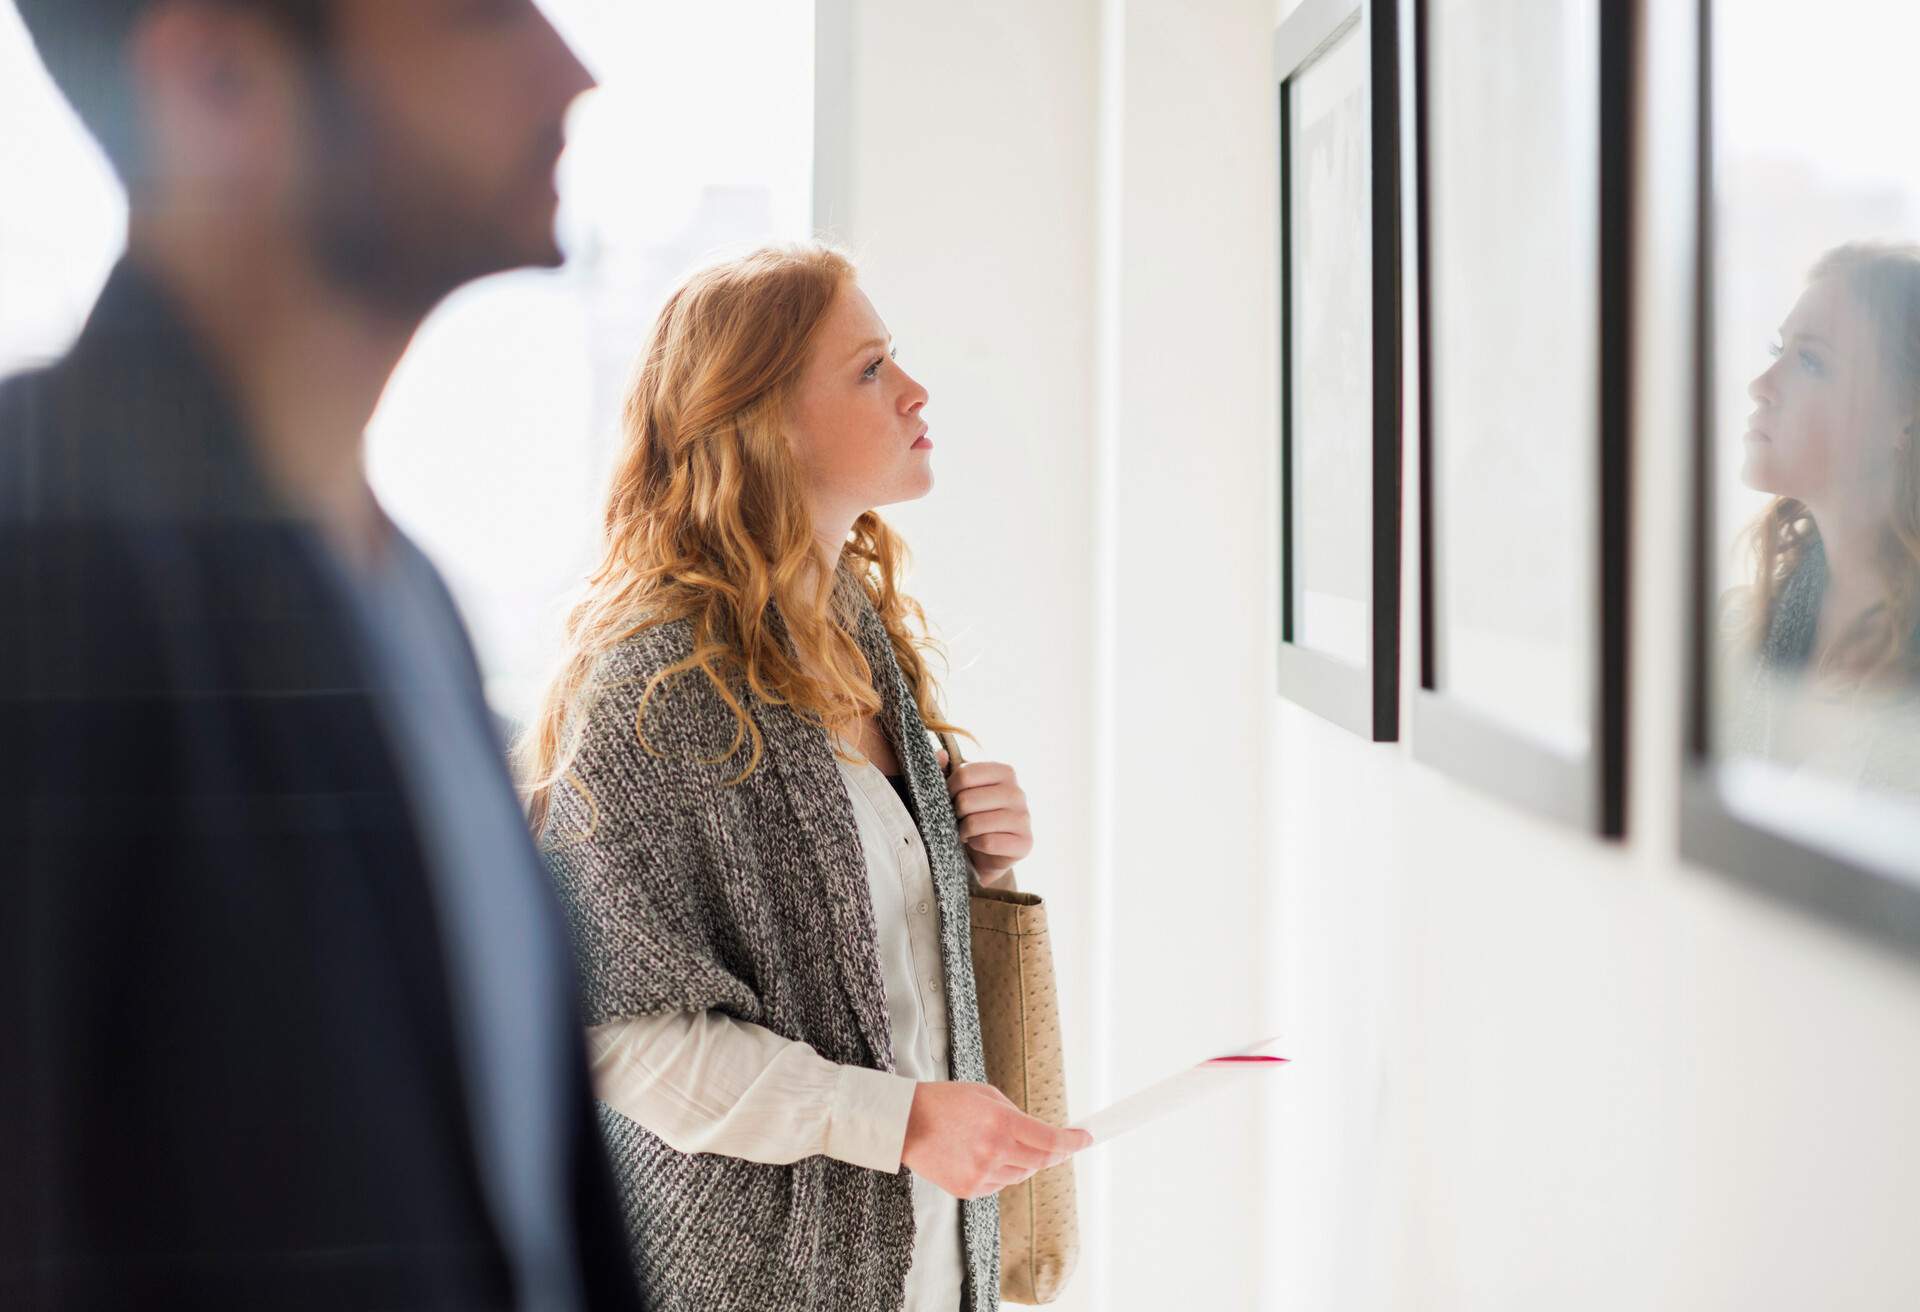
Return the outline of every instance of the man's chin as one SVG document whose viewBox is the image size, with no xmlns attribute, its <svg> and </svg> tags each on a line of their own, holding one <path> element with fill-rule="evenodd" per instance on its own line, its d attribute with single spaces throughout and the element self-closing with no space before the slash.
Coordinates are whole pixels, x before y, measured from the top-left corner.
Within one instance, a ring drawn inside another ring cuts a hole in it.
<svg viewBox="0 0 1920 1312">
<path fill-rule="evenodd" d="M 463 283 L 519 271 L 558 269 L 566 263 L 565 253 L 553 236 L 548 234 L 537 238 L 531 237 L 512 242 L 503 242 L 494 252 L 476 256 Z"/>
<path fill-rule="evenodd" d="M 542 247 L 525 261 L 525 267 L 548 269 L 558 269 L 566 263 L 566 254 L 556 241 L 549 239 Z"/>
<path fill-rule="evenodd" d="M 557 215 L 553 206 L 548 206 L 538 221 L 529 223 L 526 227 L 525 235 L 517 242 L 519 259 L 510 267 L 551 269 L 560 267 L 565 263 L 566 255 L 557 238 Z"/>
</svg>

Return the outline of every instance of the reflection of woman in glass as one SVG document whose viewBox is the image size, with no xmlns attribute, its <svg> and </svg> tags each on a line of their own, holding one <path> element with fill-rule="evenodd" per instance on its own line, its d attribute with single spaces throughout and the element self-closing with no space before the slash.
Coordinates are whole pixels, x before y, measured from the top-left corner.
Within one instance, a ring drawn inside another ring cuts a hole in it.
<svg viewBox="0 0 1920 1312">
<path fill-rule="evenodd" d="M 1750 530 L 1754 573 L 1737 621 L 1755 668 L 1730 722 L 1730 748 L 1859 783 L 1920 788 L 1920 740 L 1913 693 L 1920 670 L 1920 389 L 1920 246 L 1849 243 L 1820 258 L 1774 349 L 1775 362 L 1748 387 L 1755 405 L 1747 435 L 1743 482 L 1775 497 Z"/>
</svg>

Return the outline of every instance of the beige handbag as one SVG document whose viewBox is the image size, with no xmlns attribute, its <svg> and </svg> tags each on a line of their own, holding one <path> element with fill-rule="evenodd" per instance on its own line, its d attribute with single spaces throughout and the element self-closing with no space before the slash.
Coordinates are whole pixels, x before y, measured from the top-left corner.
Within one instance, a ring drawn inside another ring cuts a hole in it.
<svg viewBox="0 0 1920 1312">
<path fill-rule="evenodd" d="M 972 952 L 988 1081 L 1027 1114 L 1055 1126 L 1066 1126 L 1068 1118 L 1056 981 L 1044 902 L 1035 894 L 987 889 L 975 881 L 971 897 Z M 1071 1159 L 1000 1192 L 1002 1297 L 1005 1302 L 1040 1306 L 1056 1300 L 1077 1264 L 1079 1245 L 1074 1168 Z M 964 759 L 951 735 L 940 735 L 952 770 Z"/>
</svg>

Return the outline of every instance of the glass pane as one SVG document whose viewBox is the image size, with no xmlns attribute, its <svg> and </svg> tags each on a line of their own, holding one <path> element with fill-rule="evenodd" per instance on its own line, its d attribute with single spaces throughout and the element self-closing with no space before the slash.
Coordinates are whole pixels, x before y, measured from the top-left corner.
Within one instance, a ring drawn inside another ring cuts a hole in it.
<svg viewBox="0 0 1920 1312">
<path fill-rule="evenodd" d="M 1710 367 L 1715 588 L 1712 738 L 1745 796 L 1790 781 L 1792 798 L 1819 798 L 1824 815 L 1850 816 L 1848 841 L 1871 839 L 1876 805 L 1920 790 L 1920 328 L 1920 156 L 1911 148 L 1911 43 L 1920 39 L 1920 12 L 1871 0 L 1839 0 L 1816 11 L 1787 0 L 1744 0 L 1715 8 L 1714 353 Z M 1851 34 L 1842 57 L 1808 58 L 1807 50 L 1829 48 L 1835 33 Z M 1792 69 L 1791 94 L 1782 94 L 1782 69 Z"/>
<path fill-rule="evenodd" d="M 1598 22 L 1596 0 L 1435 0 L 1430 11 L 1430 349 L 1435 480 L 1438 681 L 1442 690 L 1558 749 L 1582 754 L 1590 741 L 1596 576 L 1598 305 Z"/>
<path fill-rule="evenodd" d="M 1291 260 L 1294 641 L 1358 664 L 1367 663 L 1370 636 L 1372 364 L 1367 48 L 1357 22 L 1289 81 L 1292 167 Z"/>
</svg>

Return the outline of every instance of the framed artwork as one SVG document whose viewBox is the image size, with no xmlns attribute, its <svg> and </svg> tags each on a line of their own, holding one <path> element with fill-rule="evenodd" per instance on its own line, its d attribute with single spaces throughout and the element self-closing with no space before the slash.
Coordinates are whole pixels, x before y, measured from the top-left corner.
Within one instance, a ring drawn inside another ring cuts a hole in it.
<svg viewBox="0 0 1920 1312">
<path fill-rule="evenodd" d="M 1907 952 L 1920 950 L 1920 467 L 1920 167 L 1900 138 L 1911 96 L 1898 68 L 1901 41 L 1920 38 L 1920 16 L 1865 0 L 1835 0 L 1819 22 L 1845 44 L 1833 57 L 1803 60 L 1807 12 L 1786 0 L 1699 1 L 1699 117 L 1692 593 L 1681 837 L 1688 858 Z M 1796 66 L 1793 106 L 1781 105 L 1768 69 Z"/>
<path fill-rule="evenodd" d="M 1282 619 L 1278 679 L 1282 695 L 1373 741 L 1394 741 L 1399 730 L 1401 325 L 1397 4 L 1357 0 L 1306 0 L 1274 33 L 1274 54 L 1279 130 Z"/>
<path fill-rule="evenodd" d="M 1630 117 L 1634 8 L 1586 0 L 1414 0 L 1419 327 L 1420 683 L 1412 699 L 1414 756 L 1484 790 L 1564 822 L 1612 837 L 1625 829 L 1625 791 L 1630 241 Z"/>
</svg>

